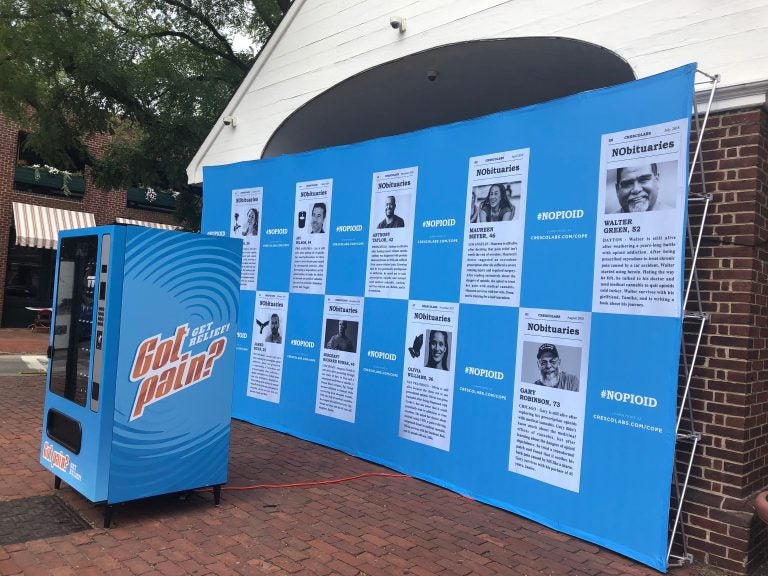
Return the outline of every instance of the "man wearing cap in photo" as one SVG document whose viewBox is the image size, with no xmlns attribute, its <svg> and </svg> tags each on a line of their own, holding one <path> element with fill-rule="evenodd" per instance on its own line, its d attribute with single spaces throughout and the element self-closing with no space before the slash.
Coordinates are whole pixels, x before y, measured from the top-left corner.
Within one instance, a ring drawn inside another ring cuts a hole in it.
<svg viewBox="0 0 768 576">
<path fill-rule="evenodd" d="M 556 346 L 552 344 L 546 343 L 539 347 L 537 355 L 537 364 L 541 374 L 541 377 L 535 381 L 535 384 L 571 391 L 578 391 L 579 387 L 579 380 L 577 376 L 565 372 L 560 369 L 560 358 Z"/>
</svg>

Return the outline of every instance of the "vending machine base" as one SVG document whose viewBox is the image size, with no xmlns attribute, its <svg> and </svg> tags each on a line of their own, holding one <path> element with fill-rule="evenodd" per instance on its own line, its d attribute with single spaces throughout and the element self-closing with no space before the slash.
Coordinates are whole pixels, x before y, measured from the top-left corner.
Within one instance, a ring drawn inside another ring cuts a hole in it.
<svg viewBox="0 0 768 576">
<path fill-rule="evenodd" d="M 104 504 L 104 525 L 109 528 L 115 504 L 149 497 L 213 487 L 214 503 L 219 504 L 222 485 L 227 481 L 231 405 L 241 261 L 241 243 L 233 239 L 129 226 L 108 226 L 60 233 L 40 458 L 40 463 L 54 474 L 54 488 L 60 488 L 62 480 L 95 504 Z"/>
<path fill-rule="evenodd" d="M 103 527 L 106 529 L 110 528 L 115 505 L 113 504 L 103 503 Z M 218 507 L 220 505 L 222 485 L 218 484 L 210 487 L 213 494 L 213 500 L 214 506 Z M 61 487 L 62 479 L 58 476 L 54 475 L 54 488 L 58 491 Z"/>
</svg>

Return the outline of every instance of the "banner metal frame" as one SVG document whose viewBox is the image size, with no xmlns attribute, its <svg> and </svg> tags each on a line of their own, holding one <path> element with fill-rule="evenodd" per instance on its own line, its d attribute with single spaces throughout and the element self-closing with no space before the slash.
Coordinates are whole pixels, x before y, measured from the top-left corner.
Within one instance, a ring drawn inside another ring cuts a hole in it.
<svg viewBox="0 0 768 576">
<path fill-rule="evenodd" d="M 670 505 L 670 518 L 674 518 L 670 529 L 667 562 L 668 567 L 684 566 L 693 562 L 693 556 L 688 550 L 684 524 L 681 520 L 683 506 L 697 447 L 701 439 L 701 434 L 695 430 L 694 412 L 689 390 L 705 327 L 709 320 L 709 313 L 704 311 L 697 268 L 697 262 L 704 228 L 712 196 L 708 191 L 703 159 L 701 152 L 703 139 L 720 76 L 707 74 L 697 68 L 697 73 L 705 77 L 703 81 L 695 83 L 694 87 L 704 85 L 708 86 L 709 94 L 702 121 L 694 93 L 693 104 L 693 119 L 697 138 L 687 182 L 689 208 L 694 205 L 703 205 L 700 216 L 696 216 L 697 221 L 693 223 L 689 210 L 686 224 L 688 243 L 690 271 L 684 290 L 683 319 L 684 329 L 681 340 L 681 366 L 684 377 L 684 385 L 681 393 L 675 430 L 676 442 L 673 466 L 673 495 Z M 699 169 L 701 180 L 695 191 L 690 187 L 695 168 Z M 682 554 L 672 554 L 672 549 L 677 541 L 682 549 Z M 689 329 L 689 336 L 685 332 L 686 325 Z"/>
</svg>

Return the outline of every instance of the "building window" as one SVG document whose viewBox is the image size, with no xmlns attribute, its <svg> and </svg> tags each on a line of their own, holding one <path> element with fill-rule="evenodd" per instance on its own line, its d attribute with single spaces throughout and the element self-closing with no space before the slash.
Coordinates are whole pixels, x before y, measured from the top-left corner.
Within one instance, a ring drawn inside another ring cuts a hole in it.
<svg viewBox="0 0 768 576">
<path fill-rule="evenodd" d="M 14 189 L 21 191 L 25 191 L 54 196 L 65 197 L 82 198 L 85 191 L 85 184 L 83 175 L 84 169 L 84 163 L 70 172 L 68 178 L 61 172 L 57 173 L 46 168 L 45 162 L 31 150 L 25 149 L 25 143 L 28 135 L 24 132 L 19 132 L 17 143 L 17 155 L 14 176 Z"/>
<path fill-rule="evenodd" d="M 176 207 L 175 200 L 171 194 L 164 192 L 156 193 L 154 200 L 147 197 L 147 188 L 129 187 L 127 193 L 127 207 L 162 213 L 173 213 Z"/>
<path fill-rule="evenodd" d="M 52 301 L 56 250 L 45 249 L 16 246 L 15 229 L 11 228 L 7 261 L 5 293 L 3 308 L 3 327 L 26 327 L 34 321 L 35 312 L 29 310 L 25 307 L 50 307 Z"/>
</svg>

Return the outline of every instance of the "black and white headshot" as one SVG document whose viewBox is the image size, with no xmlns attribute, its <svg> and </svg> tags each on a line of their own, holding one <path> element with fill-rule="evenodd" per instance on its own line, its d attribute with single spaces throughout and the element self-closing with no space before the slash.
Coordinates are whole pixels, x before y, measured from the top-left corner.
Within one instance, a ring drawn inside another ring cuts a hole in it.
<svg viewBox="0 0 768 576">
<path fill-rule="evenodd" d="M 244 229 L 242 231 L 242 236 L 257 236 L 259 223 L 258 224 L 259 215 L 259 211 L 255 208 L 248 208 L 246 215 L 246 221 Z"/>
<path fill-rule="evenodd" d="M 325 221 L 327 212 L 327 208 L 325 202 L 315 202 L 311 210 L 310 233 L 312 234 L 321 233 L 325 233 Z"/>
<path fill-rule="evenodd" d="M 252 207 L 247 209 L 245 216 L 245 222 L 241 222 L 240 213 L 236 211 L 233 215 L 233 233 L 237 236 L 258 236 L 259 216 L 258 208 Z"/>
<path fill-rule="evenodd" d="M 269 332 L 264 341 L 268 343 L 282 344 L 282 337 L 280 331 L 280 318 L 277 313 L 273 313 L 270 317 L 269 324 Z"/>
<path fill-rule="evenodd" d="M 425 367 L 443 370 L 450 370 L 450 353 L 451 333 L 443 330 L 426 330 L 426 342 Z"/>
<path fill-rule="evenodd" d="M 325 327 L 325 349 L 355 353 L 357 345 L 358 322 L 342 319 L 327 319 Z"/>
<path fill-rule="evenodd" d="M 549 343 L 531 342 L 525 341 L 523 345 L 523 355 L 522 378 L 523 382 L 558 389 L 577 392 L 580 384 L 578 375 L 581 368 L 581 348 L 559 344 Z"/>
<path fill-rule="evenodd" d="M 677 178 L 677 161 L 657 163 L 645 163 L 635 164 L 608 170 L 606 182 L 606 213 L 611 214 L 646 212 L 675 209 Z"/>
<path fill-rule="evenodd" d="M 503 182 L 473 187 L 471 191 L 472 196 L 469 213 L 469 223 L 499 222 L 510 221 L 517 218 L 518 208 L 520 201 L 521 182 Z"/>
<path fill-rule="evenodd" d="M 397 205 L 395 196 L 387 196 L 384 207 L 384 218 L 378 223 L 377 227 L 378 229 L 393 228 L 401 228 L 405 226 L 404 220 L 396 213 Z"/>
</svg>

